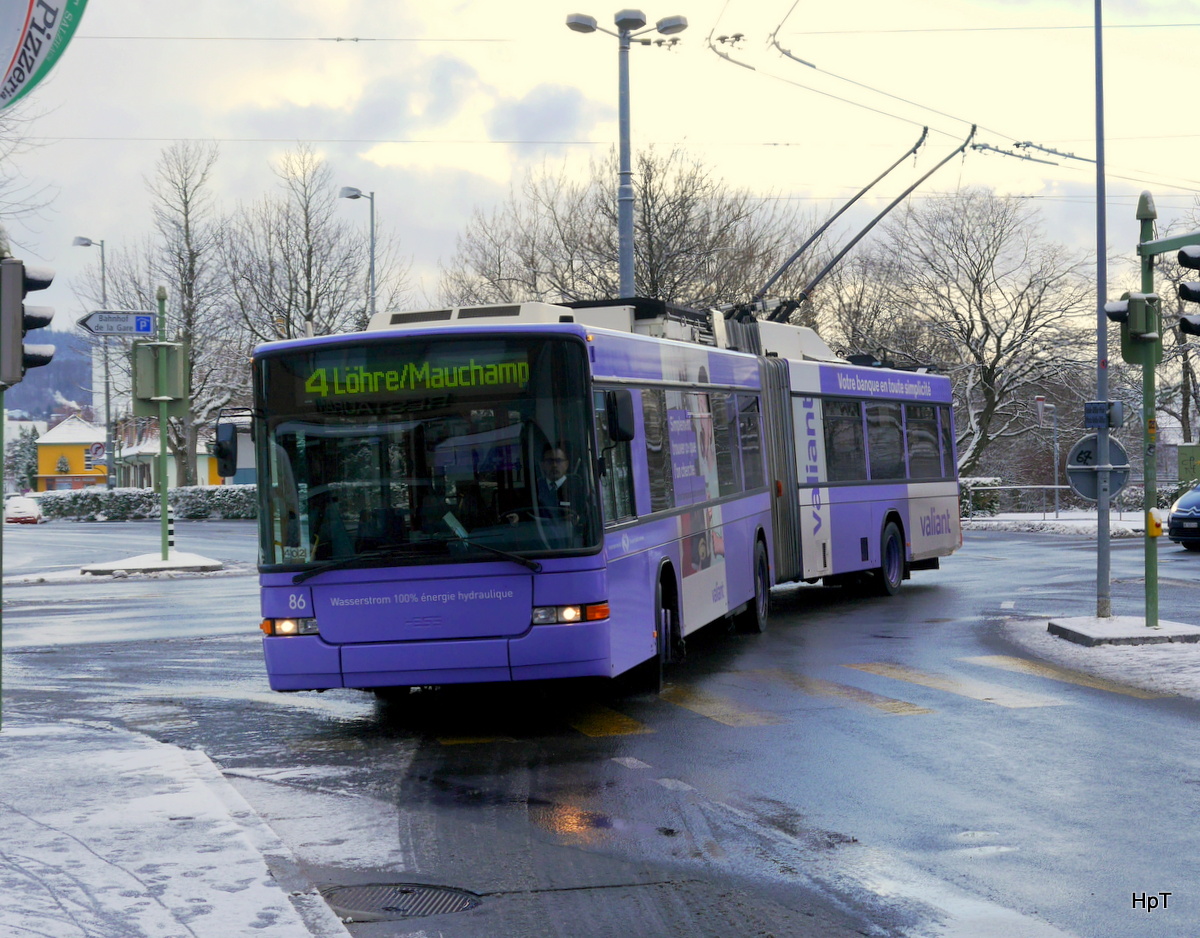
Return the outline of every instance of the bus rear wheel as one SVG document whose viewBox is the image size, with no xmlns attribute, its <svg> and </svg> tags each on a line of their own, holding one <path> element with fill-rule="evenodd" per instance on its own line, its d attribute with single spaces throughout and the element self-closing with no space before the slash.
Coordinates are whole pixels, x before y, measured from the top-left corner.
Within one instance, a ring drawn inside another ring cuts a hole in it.
<svg viewBox="0 0 1200 938">
<path fill-rule="evenodd" d="M 904 577 L 904 547 L 900 529 L 895 522 L 889 521 L 883 529 L 880 546 L 880 566 L 875 572 L 875 588 L 878 595 L 893 596 L 899 592 Z"/>
<path fill-rule="evenodd" d="M 765 546 L 761 540 L 756 540 L 752 572 L 754 584 L 754 597 L 746 609 L 738 615 L 736 624 L 739 631 L 750 634 L 760 634 L 766 631 L 768 623 L 770 582 L 769 561 Z"/>
</svg>

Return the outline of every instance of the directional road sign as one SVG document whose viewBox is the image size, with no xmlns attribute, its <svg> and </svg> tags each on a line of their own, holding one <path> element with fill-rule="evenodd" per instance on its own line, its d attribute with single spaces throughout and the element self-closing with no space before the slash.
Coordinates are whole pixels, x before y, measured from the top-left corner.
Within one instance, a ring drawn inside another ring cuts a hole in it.
<svg viewBox="0 0 1200 938">
<path fill-rule="evenodd" d="M 79 326 L 96 335 L 127 335 L 153 337 L 156 326 L 156 313 L 149 311 L 121 311 L 95 310 L 78 320 Z"/>
</svg>

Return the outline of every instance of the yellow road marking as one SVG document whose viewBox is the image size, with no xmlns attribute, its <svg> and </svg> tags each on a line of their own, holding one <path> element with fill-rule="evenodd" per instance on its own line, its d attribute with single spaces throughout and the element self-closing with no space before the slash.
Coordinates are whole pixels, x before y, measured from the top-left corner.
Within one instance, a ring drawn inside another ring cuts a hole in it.
<svg viewBox="0 0 1200 938">
<path fill-rule="evenodd" d="M 570 715 L 567 721 L 569 726 L 590 737 L 600 737 L 620 735 L 652 734 L 654 730 L 637 720 L 619 712 L 603 706 L 596 705 Z"/>
<path fill-rule="evenodd" d="M 814 696 L 838 698 L 861 704 L 888 715 L 916 715 L 932 713 L 936 711 L 901 700 L 888 697 L 847 685 L 799 675 L 779 669 L 765 669 L 756 671 L 741 672 L 759 674 L 767 678 L 783 682 L 807 694 Z"/>
<path fill-rule="evenodd" d="M 1048 697 L 1016 691 L 1001 686 L 954 678 L 922 671 L 902 665 L 884 662 L 880 663 L 846 664 L 846 667 L 889 678 L 904 681 L 961 696 L 1010 708 L 1022 708 L 1060 705 L 1064 702 Z"/>
<path fill-rule="evenodd" d="M 728 699 L 701 691 L 688 689 L 680 686 L 672 686 L 661 692 L 660 698 L 720 723 L 730 726 L 752 726 L 775 725 L 783 722 L 780 718 L 760 711 L 744 708 Z"/>
<path fill-rule="evenodd" d="M 1174 695 L 1148 691 L 1037 661 L 1016 657 L 995 655 L 971 657 L 960 659 L 964 661 L 1014 672 L 1028 674 L 1143 699 L 1158 699 Z"/>
</svg>

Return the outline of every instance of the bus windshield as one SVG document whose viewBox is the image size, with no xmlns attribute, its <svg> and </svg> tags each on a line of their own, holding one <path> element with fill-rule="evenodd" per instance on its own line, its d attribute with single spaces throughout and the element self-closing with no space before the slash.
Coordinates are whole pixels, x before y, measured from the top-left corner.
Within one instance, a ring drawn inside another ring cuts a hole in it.
<svg viewBox="0 0 1200 938">
<path fill-rule="evenodd" d="M 397 565 L 496 559 L 498 554 L 583 552 L 599 550 L 600 532 L 587 364 L 583 343 L 574 337 L 476 335 L 469 338 L 420 336 L 320 346 L 263 355 L 256 360 L 259 380 L 257 431 L 262 565 L 297 565 L 337 561 L 339 566 Z"/>
</svg>

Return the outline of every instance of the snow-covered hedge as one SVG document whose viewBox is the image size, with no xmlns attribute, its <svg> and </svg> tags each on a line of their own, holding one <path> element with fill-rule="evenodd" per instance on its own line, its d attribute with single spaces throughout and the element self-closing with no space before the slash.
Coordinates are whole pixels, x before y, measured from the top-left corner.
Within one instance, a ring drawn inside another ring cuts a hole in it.
<svg viewBox="0 0 1200 938">
<path fill-rule="evenodd" d="M 84 489 L 48 492 L 37 497 L 47 519 L 64 519 L 82 521 L 109 521 L 154 519 L 159 517 L 161 496 L 156 490 L 137 488 L 106 489 L 101 486 L 91 486 Z M 179 487 L 168 491 L 168 501 L 177 519 L 252 519 L 257 516 L 256 485 L 237 485 Z"/>
<path fill-rule="evenodd" d="M 960 513 L 964 517 L 971 517 L 979 515 L 994 515 L 999 511 L 1000 501 L 1000 493 L 996 488 L 1003 483 L 1000 477 L 960 477 L 961 497 Z"/>
</svg>

